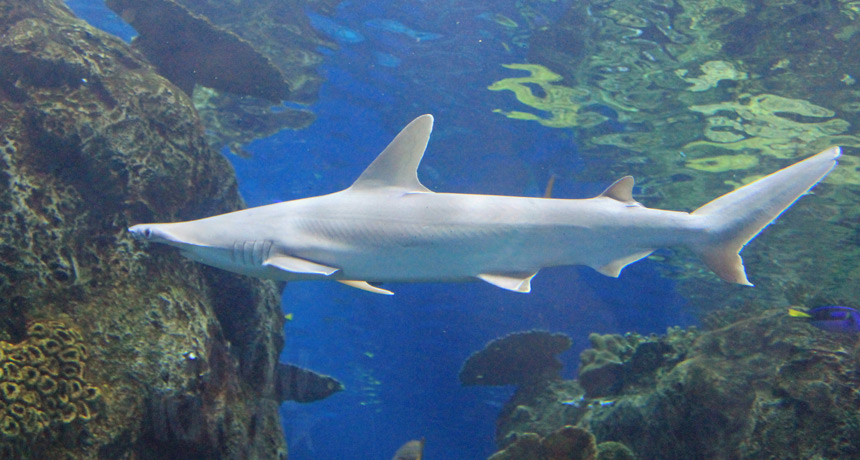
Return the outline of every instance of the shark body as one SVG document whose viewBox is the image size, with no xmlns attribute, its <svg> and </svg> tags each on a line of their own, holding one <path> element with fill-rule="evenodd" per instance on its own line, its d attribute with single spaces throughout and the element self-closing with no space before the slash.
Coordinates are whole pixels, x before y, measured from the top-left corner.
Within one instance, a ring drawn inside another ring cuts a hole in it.
<svg viewBox="0 0 860 460">
<path fill-rule="evenodd" d="M 510 291 L 529 292 L 531 279 L 541 268 L 566 265 L 587 265 L 606 275 L 617 277 L 625 266 L 662 247 L 685 246 L 700 256 L 709 268 L 726 281 L 749 285 L 739 252 L 758 233 L 833 169 L 841 152 L 836 146 L 727 194 L 689 213 L 646 208 L 632 198 L 633 178 L 627 175 L 592 199 L 559 199 L 467 194 L 434 193 L 420 183 L 416 172 L 429 140 L 434 118 L 425 114 L 406 126 L 350 188 L 336 193 L 258 207 L 187 222 L 134 225 L 129 230 L 135 237 L 179 247 L 183 255 L 199 262 L 248 276 L 278 280 L 333 280 L 375 293 L 392 294 L 370 282 L 466 281 L 479 279 Z"/>
</svg>

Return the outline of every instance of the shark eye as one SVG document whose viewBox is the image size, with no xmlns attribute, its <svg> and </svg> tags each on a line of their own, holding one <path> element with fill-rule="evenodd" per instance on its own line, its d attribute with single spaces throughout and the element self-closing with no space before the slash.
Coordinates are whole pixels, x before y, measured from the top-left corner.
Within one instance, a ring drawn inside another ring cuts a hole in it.
<svg viewBox="0 0 860 460">
<path fill-rule="evenodd" d="M 145 228 L 143 231 L 143 237 L 146 239 L 150 239 L 152 235 L 152 230 L 149 228 Z"/>
</svg>

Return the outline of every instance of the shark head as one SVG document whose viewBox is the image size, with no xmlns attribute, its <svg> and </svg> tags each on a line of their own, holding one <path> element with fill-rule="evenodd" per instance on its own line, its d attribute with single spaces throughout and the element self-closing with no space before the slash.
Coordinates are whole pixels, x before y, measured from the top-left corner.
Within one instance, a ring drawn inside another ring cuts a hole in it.
<svg viewBox="0 0 860 460">
<path fill-rule="evenodd" d="M 176 231 L 176 224 L 171 224 L 140 224 L 130 227 L 129 231 L 135 239 L 143 240 L 155 243 L 162 243 L 177 247 L 181 247 L 189 244 L 188 240 L 179 236 Z"/>
</svg>

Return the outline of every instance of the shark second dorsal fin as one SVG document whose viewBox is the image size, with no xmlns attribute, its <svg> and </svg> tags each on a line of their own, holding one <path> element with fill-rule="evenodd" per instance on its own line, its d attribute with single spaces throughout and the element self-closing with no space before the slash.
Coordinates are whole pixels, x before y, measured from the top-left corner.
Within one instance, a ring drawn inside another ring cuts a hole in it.
<svg viewBox="0 0 860 460">
<path fill-rule="evenodd" d="M 633 199 L 632 192 L 634 184 L 634 178 L 631 176 L 626 176 L 617 180 L 599 195 L 597 197 L 607 197 L 621 202 L 633 204 L 638 203 Z"/>
<path fill-rule="evenodd" d="M 426 148 L 433 125 L 433 116 L 428 114 L 417 118 L 407 125 L 364 171 L 348 190 L 364 190 L 382 187 L 394 187 L 413 192 L 431 192 L 423 186 L 418 179 L 417 170 Z"/>
</svg>

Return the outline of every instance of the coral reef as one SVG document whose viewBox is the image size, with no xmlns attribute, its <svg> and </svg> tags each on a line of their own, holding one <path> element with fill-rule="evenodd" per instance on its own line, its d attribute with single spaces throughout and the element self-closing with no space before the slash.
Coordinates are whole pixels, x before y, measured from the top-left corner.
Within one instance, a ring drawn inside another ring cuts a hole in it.
<svg viewBox="0 0 860 460">
<path fill-rule="evenodd" d="M 19 343 L 0 342 L 0 438 L 0 458 L 16 458 L 32 456 L 35 444 L 43 438 L 55 438 L 62 435 L 67 438 L 79 437 L 82 426 L 98 415 L 95 404 L 100 403 L 101 389 L 87 383 L 84 375 L 87 349 L 79 332 L 58 321 L 33 322 L 27 329 L 27 337 Z"/>
<path fill-rule="evenodd" d="M 627 446 L 622 443 L 611 441 L 598 444 L 597 447 L 598 451 L 597 456 L 598 460 L 635 460 L 636 458 L 634 453 Z"/>
<path fill-rule="evenodd" d="M 613 454 L 600 456 L 600 447 L 596 444 L 594 436 L 586 430 L 578 427 L 570 426 L 565 426 L 542 438 L 534 433 L 525 433 L 506 448 L 492 455 L 488 460 L 608 460 L 619 457 L 611 456 L 615 453 L 609 449 L 605 449 L 601 452 L 612 452 Z"/>
<path fill-rule="evenodd" d="M 613 367 L 598 380 L 581 375 L 582 388 L 576 381 L 560 381 L 534 388 L 527 398 L 516 394 L 509 405 L 517 404 L 515 410 L 504 411 L 498 423 L 497 442 L 508 449 L 528 432 L 540 437 L 569 424 L 590 431 L 614 458 L 656 459 L 671 458 L 740 458 L 751 459 L 790 458 L 854 458 L 860 454 L 857 444 L 851 441 L 860 435 L 860 419 L 854 410 L 860 402 L 856 390 L 860 370 L 854 358 L 860 344 L 852 335 L 827 333 L 777 308 L 709 331 L 670 329 L 666 335 L 645 337 L 634 334 L 622 336 L 593 336 L 592 341 L 599 349 L 583 354 L 583 367 L 604 365 Z M 600 396 L 584 395 L 582 387 L 594 387 Z"/>
<path fill-rule="evenodd" d="M 490 342 L 481 350 L 471 355 L 464 364 L 459 374 L 461 385 L 519 385 L 526 386 L 541 382 L 558 378 L 562 365 L 556 355 L 568 349 L 572 343 L 570 338 L 563 334 L 554 334 L 544 331 L 533 331 L 514 333 Z"/>
<path fill-rule="evenodd" d="M 602 335 L 596 334 L 589 334 L 591 348 L 584 350 L 580 355 L 579 381 L 589 397 L 600 396 L 618 382 L 623 371 L 623 357 L 632 350 L 632 347 L 623 336 L 615 334 Z"/>
<path fill-rule="evenodd" d="M 4 409 L 13 411 L 3 425 L 9 433 L 42 427 L 43 432 L 12 458 L 28 459 L 164 458 L 285 459 L 286 448 L 279 420 L 276 388 L 279 350 L 283 347 L 283 318 L 276 284 L 238 277 L 184 260 L 173 251 L 146 248 L 129 236 L 126 227 L 139 222 L 186 220 L 230 211 L 243 207 L 228 160 L 207 147 L 200 121 L 189 98 L 127 44 L 76 19 L 60 0 L 0 1 L 0 203 L 0 339 L 8 366 L 3 367 Z M 60 333 L 59 322 L 76 332 L 31 346 L 40 335 Z M 37 365 L 17 365 L 15 359 L 40 359 L 38 354 L 56 356 Z M 33 396 L 38 391 L 54 393 L 59 404 Z M 27 414 L 38 404 L 46 405 L 45 417 Z M 86 399 L 96 387 L 101 396 L 93 407 Z M 74 422 L 56 424 L 57 413 Z M 29 357 L 10 352 L 25 347 Z"/>
</svg>

